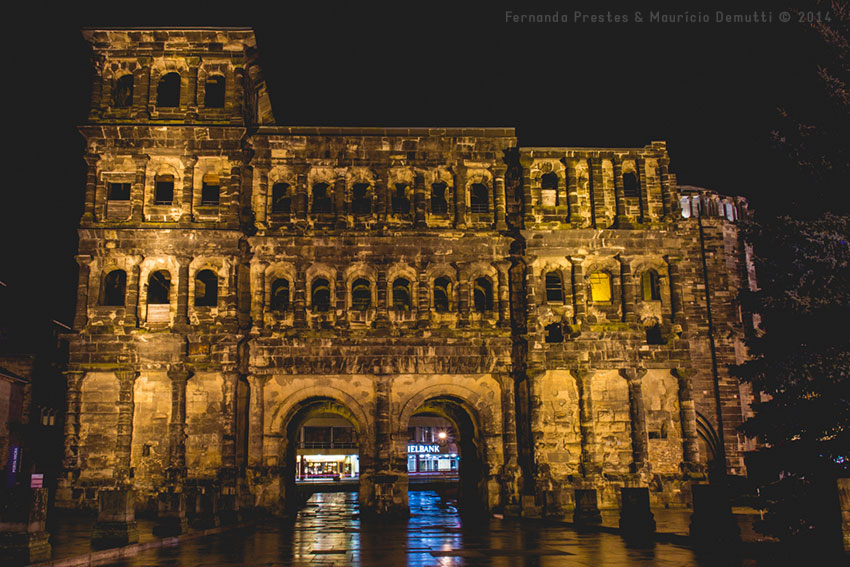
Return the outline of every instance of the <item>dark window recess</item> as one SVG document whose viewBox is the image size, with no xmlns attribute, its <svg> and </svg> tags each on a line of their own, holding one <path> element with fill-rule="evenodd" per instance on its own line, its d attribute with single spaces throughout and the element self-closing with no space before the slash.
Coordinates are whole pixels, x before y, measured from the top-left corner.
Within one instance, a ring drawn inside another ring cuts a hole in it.
<svg viewBox="0 0 850 567">
<path fill-rule="evenodd" d="M 132 74 L 126 74 L 119 78 L 115 83 L 113 89 L 113 105 L 118 108 L 126 108 L 132 106 L 133 100 L 133 95 L 134 79 Z"/>
<path fill-rule="evenodd" d="M 488 190 L 485 185 L 476 183 L 471 186 L 470 191 L 470 209 L 472 213 L 489 213 L 489 199 Z"/>
<path fill-rule="evenodd" d="M 329 185 L 322 183 L 313 184 L 312 194 L 313 200 L 311 213 L 315 214 L 328 214 L 332 213 L 332 202 L 328 192 Z"/>
<path fill-rule="evenodd" d="M 446 196 L 447 186 L 445 183 L 436 183 L 432 185 L 431 196 L 431 214 L 448 214 L 448 205 Z"/>
<path fill-rule="evenodd" d="M 558 182 L 558 176 L 554 173 L 546 173 L 541 176 L 541 190 L 550 191 L 555 191 L 555 205 L 558 206 L 559 204 L 559 196 L 557 192 Z"/>
<path fill-rule="evenodd" d="M 174 178 L 170 175 L 162 175 L 156 177 L 155 186 L 154 204 L 159 205 L 169 205 L 173 203 L 174 187 Z"/>
<path fill-rule="evenodd" d="M 561 324 L 557 322 L 549 324 L 545 328 L 546 333 L 545 342 L 548 343 L 560 343 L 564 341 L 563 328 Z"/>
<path fill-rule="evenodd" d="M 216 306 L 218 297 L 218 277 L 212 270 L 202 270 L 196 275 L 195 282 L 195 294 L 194 305 L 197 307 L 212 307 Z"/>
<path fill-rule="evenodd" d="M 104 279 L 104 283 L 102 299 L 102 304 L 106 306 L 125 306 L 126 273 L 122 270 L 118 269 L 108 273 Z"/>
<path fill-rule="evenodd" d="M 290 300 L 289 281 L 285 279 L 276 279 L 273 283 L 271 289 L 271 294 L 270 307 L 272 311 L 280 312 L 287 311 L 289 308 Z"/>
<path fill-rule="evenodd" d="M 225 77 L 218 75 L 209 78 L 205 83 L 204 104 L 205 108 L 223 108 L 225 104 Z"/>
<path fill-rule="evenodd" d="M 371 195 L 369 189 L 370 188 L 369 184 L 363 183 L 353 184 L 352 191 L 352 204 L 351 202 L 352 213 L 356 215 L 369 215 L 372 211 Z"/>
<path fill-rule="evenodd" d="M 404 311 L 410 311 L 411 307 L 409 282 L 404 278 L 398 278 L 393 282 L 392 289 L 392 301 L 394 309 Z"/>
<path fill-rule="evenodd" d="M 311 291 L 311 302 L 313 311 L 320 312 L 326 312 L 330 310 L 330 303 L 331 299 L 330 294 L 330 288 L 328 280 L 323 278 L 318 278 L 313 281 Z"/>
<path fill-rule="evenodd" d="M 396 184 L 395 191 L 392 196 L 392 210 L 394 214 L 399 214 L 404 215 L 410 213 L 410 200 L 408 194 L 408 186 L 405 184 Z"/>
<path fill-rule="evenodd" d="M 638 187 L 637 180 L 635 174 L 631 172 L 623 173 L 623 186 L 624 196 L 629 197 L 638 197 Z"/>
<path fill-rule="evenodd" d="M 660 300 L 660 291 L 658 274 L 654 271 L 650 270 L 642 274 L 641 278 L 642 296 L 644 301 Z"/>
<path fill-rule="evenodd" d="M 487 312 L 493 310 L 493 301 L 492 284 L 487 278 L 479 278 L 474 281 L 473 298 L 473 305 L 476 312 Z"/>
<path fill-rule="evenodd" d="M 171 287 L 170 275 L 167 271 L 161 270 L 151 274 L 148 281 L 147 300 L 147 304 L 166 304 L 170 303 L 170 285 Z"/>
<path fill-rule="evenodd" d="M 179 107 L 180 93 L 180 84 L 181 80 L 179 74 L 175 72 L 171 72 L 161 77 L 157 86 L 157 107 L 166 108 L 174 108 Z"/>
<path fill-rule="evenodd" d="M 656 323 L 656 324 L 649 326 L 645 327 L 646 336 L 646 340 L 647 344 L 652 345 L 660 345 L 664 344 L 660 325 Z"/>
<path fill-rule="evenodd" d="M 291 204 L 290 185 L 286 183 L 274 183 L 272 190 L 272 214 L 289 214 L 291 211 Z"/>
<path fill-rule="evenodd" d="M 130 200 L 131 183 L 109 183 L 108 200 L 113 201 L 126 201 Z"/>
<path fill-rule="evenodd" d="M 563 290 L 561 277 L 556 272 L 548 272 L 545 276 L 546 298 L 547 302 L 552 303 L 563 302 L 564 299 L 563 294 Z"/>
<path fill-rule="evenodd" d="M 450 301 L 449 301 L 451 286 L 451 281 L 446 277 L 439 277 L 434 280 L 434 288 L 433 292 L 434 304 L 434 309 L 438 312 L 448 312 L 450 309 Z"/>
<path fill-rule="evenodd" d="M 352 287 L 351 305 L 353 310 L 364 311 L 371 307 L 371 289 L 369 281 L 361 278 L 354 281 Z"/>
<path fill-rule="evenodd" d="M 201 205 L 208 206 L 214 206 L 219 204 L 220 198 L 220 185 L 218 175 L 205 175 L 203 179 L 202 186 Z"/>
</svg>

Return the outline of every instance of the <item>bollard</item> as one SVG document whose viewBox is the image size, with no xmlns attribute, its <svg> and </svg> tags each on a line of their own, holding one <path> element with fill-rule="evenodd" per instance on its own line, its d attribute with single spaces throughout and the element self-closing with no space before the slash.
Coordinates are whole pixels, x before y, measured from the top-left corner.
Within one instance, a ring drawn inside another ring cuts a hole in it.
<svg viewBox="0 0 850 567">
<path fill-rule="evenodd" d="M 692 484 L 693 510 L 690 525 L 690 535 L 698 545 L 718 545 L 735 544 L 740 542 L 740 530 L 732 514 L 730 505 L 726 491 L 724 487 L 705 484 Z"/>
<path fill-rule="evenodd" d="M 98 517 L 91 538 L 91 545 L 97 549 L 120 546 L 138 542 L 139 536 L 135 516 L 135 493 L 133 489 L 117 488 L 103 488 L 98 493 Z"/>
<path fill-rule="evenodd" d="M 188 532 L 188 521 L 186 511 L 186 494 L 180 489 L 168 489 L 159 492 L 157 496 L 157 518 L 156 523 L 153 529 L 154 534 L 160 537 L 167 537 L 179 535 Z"/>
<path fill-rule="evenodd" d="M 621 504 L 619 526 L 624 537 L 635 540 L 648 540 L 652 538 L 656 529 L 656 523 L 650 508 L 649 488 L 645 487 L 628 488 L 624 487 L 621 490 Z"/>
<path fill-rule="evenodd" d="M 598 505 L 596 489 L 575 489 L 575 500 L 574 523 L 578 525 L 589 525 L 600 524 L 602 520 Z"/>
<path fill-rule="evenodd" d="M 4 565 L 24 565 L 49 560 L 51 553 L 51 546 L 49 542 L 49 534 L 46 530 L 47 489 L 42 488 L 14 487 L 3 492 L 0 501 L 0 559 Z"/>
</svg>

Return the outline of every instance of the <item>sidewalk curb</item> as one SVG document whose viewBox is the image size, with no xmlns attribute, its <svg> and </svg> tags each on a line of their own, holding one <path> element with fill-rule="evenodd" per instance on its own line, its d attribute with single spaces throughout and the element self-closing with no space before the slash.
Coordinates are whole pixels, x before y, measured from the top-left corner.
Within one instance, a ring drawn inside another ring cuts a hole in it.
<svg viewBox="0 0 850 567">
<path fill-rule="evenodd" d="M 105 564 L 122 558 L 131 557 L 150 550 L 178 545 L 180 542 L 253 526 L 253 523 L 240 523 L 187 533 L 179 536 L 170 537 L 113 548 L 96 551 L 90 553 L 28 565 L 27 567 L 85 567 Z"/>
</svg>

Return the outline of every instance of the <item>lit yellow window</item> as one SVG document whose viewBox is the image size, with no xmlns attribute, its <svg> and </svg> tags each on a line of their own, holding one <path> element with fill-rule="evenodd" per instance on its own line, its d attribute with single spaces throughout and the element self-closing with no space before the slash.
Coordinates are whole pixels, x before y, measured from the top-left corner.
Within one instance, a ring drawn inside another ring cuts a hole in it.
<svg viewBox="0 0 850 567">
<path fill-rule="evenodd" d="M 612 298 L 610 277 L 608 274 L 601 272 L 596 272 L 589 277 L 591 293 L 591 301 L 596 302 L 610 302 Z"/>
</svg>

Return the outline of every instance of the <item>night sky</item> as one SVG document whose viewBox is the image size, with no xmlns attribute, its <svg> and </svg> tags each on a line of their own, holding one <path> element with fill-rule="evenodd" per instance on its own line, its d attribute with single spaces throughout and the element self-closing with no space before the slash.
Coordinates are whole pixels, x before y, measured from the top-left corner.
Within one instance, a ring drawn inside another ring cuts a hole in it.
<svg viewBox="0 0 850 567">
<path fill-rule="evenodd" d="M 648 23 L 654 3 L 632 1 L 628 10 L 609 12 L 628 15 L 629 23 L 575 23 L 574 12 L 605 15 L 609 9 L 571 3 L 544 9 L 522 1 L 506 7 L 461 8 L 460 3 L 432 4 L 410 13 L 324 6 L 301 9 L 282 2 L 274 11 L 232 7 L 222 17 L 178 17 L 162 20 L 56 15 L 49 21 L 19 21 L 7 31 L 7 56 L 19 65 L 7 70 L 5 86 L 12 103 L 5 139 L 11 150 L 0 213 L 2 236 L 0 325 L 19 338 L 53 318 L 71 324 L 76 291 L 76 227 L 81 216 L 84 178 L 83 145 L 75 126 L 86 120 L 90 79 L 88 48 L 78 32 L 81 26 L 225 25 L 254 27 L 277 122 L 283 125 L 406 126 L 515 126 L 520 146 L 642 146 L 654 140 L 666 140 L 678 182 L 749 197 L 752 208 L 763 210 L 801 190 L 786 162 L 770 148 L 770 130 L 776 127 L 778 106 L 804 105 L 814 99 L 817 47 L 799 25 L 779 22 L 781 3 L 760 2 L 773 16 L 773 23 L 715 23 L 717 2 L 701 10 L 710 23 Z M 506 9 L 518 14 L 569 14 L 569 23 L 505 23 Z M 725 13 L 752 13 L 731 3 Z M 646 21 L 633 22 L 638 10 Z M 662 12 L 684 14 L 685 2 L 681 9 Z M 688 2 L 691 15 L 700 12 Z"/>
</svg>

